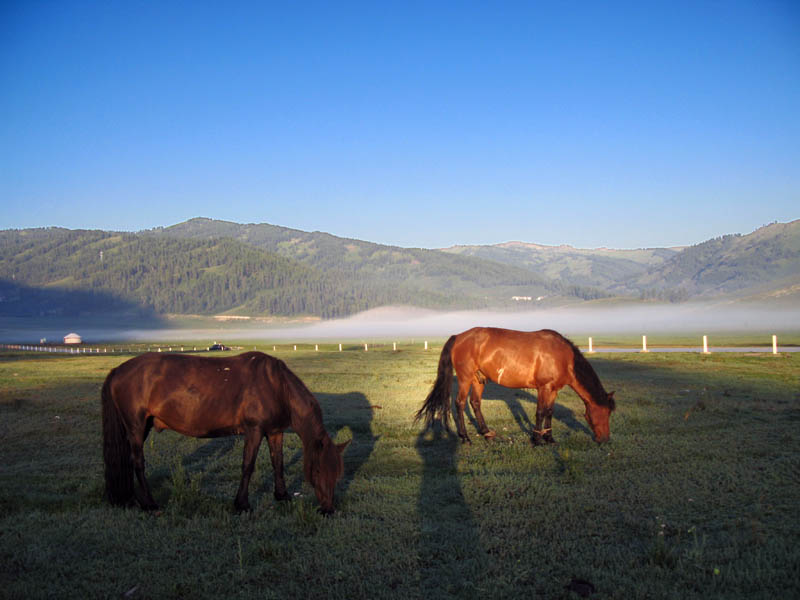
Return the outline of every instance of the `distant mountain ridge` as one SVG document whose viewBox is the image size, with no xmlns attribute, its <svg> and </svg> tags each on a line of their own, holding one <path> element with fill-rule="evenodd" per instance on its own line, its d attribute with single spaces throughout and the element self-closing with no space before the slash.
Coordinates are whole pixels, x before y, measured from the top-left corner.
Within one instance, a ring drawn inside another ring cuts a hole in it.
<svg viewBox="0 0 800 600">
<path fill-rule="evenodd" d="M 791 301 L 800 295 L 800 221 L 772 224 L 747 235 L 727 235 L 689 247 L 618 250 L 603 248 L 590 250 L 516 242 L 487 246 L 458 246 L 441 250 L 396 247 L 266 224 L 241 224 L 197 217 L 172 226 L 134 233 L 48 228 L 0 231 L 0 315 L 35 316 L 119 312 L 153 315 L 194 314 L 268 315 L 338 317 L 381 306 L 402 304 L 435 309 L 514 308 L 571 303 L 616 296 L 677 301 L 715 297 L 777 299 Z"/>
<path fill-rule="evenodd" d="M 133 233 L 48 228 L 0 231 L 0 316 L 50 316 L 142 311 L 151 315 L 173 314 L 340 317 L 384 305 L 402 304 L 441 309 L 513 307 L 513 296 L 545 295 L 571 301 L 606 295 L 600 291 L 555 283 L 529 271 L 475 258 L 451 256 L 432 250 L 394 248 L 320 233 L 308 233 L 270 225 L 242 225 L 205 219 L 194 219 L 176 226 Z"/>
<path fill-rule="evenodd" d="M 461 255 L 478 257 L 528 269 L 542 274 L 550 278 L 576 285 L 585 285 L 608 289 L 620 282 L 642 274 L 668 260 L 680 252 L 680 248 L 663 248 L 628 250 L 618 250 L 605 248 L 591 249 L 579 249 L 568 245 L 550 246 L 520 242 L 506 242 L 500 244 L 485 246 L 457 246 L 441 249 L 445 252 Z"/>
<path fill-rule="evenodd" d="M 734 294 L 738 296 L 772 287 L 777 290 L 800 282 L 800 219 L 787 223 L 776 223 L 762 227 L 747 235 L 736 234 L 722 236 L 688 247 L 668 260 L 633 279 L 621 282 L 618 286 L 613 286 L 608 290 L 626 292 L 659 289 L 684 290 L 686 297 L 703 298 Z"/>
<path fill-rule="evenodd" d="M 316 269 L 395 287 L 411 285 L 415 288 L 468 297 L 474 293 L 489 301 L 486 306 L 508 305 L 510 298 L 515 295 L 544 295 L 583 300 L 607 296 L 608 294 L 591 286 L 553 280 L 536 272 L 513 265 L 507 265 L 478 257 L 462 257 L 428 249 L 388 246 L 366 241 L 339 237 L 323 232 L 308 232 L 266 224 L 239 224 L 202 218 L 195 218 L 174 226 L 156 230 L 155 234 L 171 237 L 216 239 L 227 237 L 305 264 Z"/>
<path fill-rule="evenodd" d="M 800 281 L 800 219 L 791 222 L 766 225 L 749 234 L 726 235 L 687 247 L 657 248 L 622 250 L 604 248 L 580 249 L 565 245 L 547 246 L 522 242 L 509 242 L 487 246 L 456 246 L 442 250 L 446 252 L 479 257 L 529 269 L 561 281 L 598 287 L 614 295 L 632 295 L 647 299 L 659 299 L 676 301 L 730 295 L 740 297 L 752 294 L 780 296 L 780 290 L 792 290 Z"/>
</svg>

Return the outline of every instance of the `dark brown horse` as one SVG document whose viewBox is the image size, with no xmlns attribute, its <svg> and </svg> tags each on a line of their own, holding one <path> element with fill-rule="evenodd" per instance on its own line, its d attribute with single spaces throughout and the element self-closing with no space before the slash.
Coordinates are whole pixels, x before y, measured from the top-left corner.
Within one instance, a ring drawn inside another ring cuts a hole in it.
<svg viewBox="0 0 800 600">
<path fill-rule="evenodd" d="M 289 499 L 283 473 L 283 432 L 290 427 L 298 434 L 303 445 L 305 479 L 314 487 L 322 514 L 334 512 L 334 488 L 343 471 L 342 453 L 348 442 L 335 445 L 324 428 L 319 403 L 304 384 L 282 361 L 260 352 L 249 352 L 234 357 L 208 358 L 174 354 L 147 353 L 130 360 L 111 370 L 102 388 L 102 404 L 106 493 L 111 504 L 125 505 L 136 499 L 144 510 L 158 509 L 146 480 L 143 444 L 152 427 L 158 431 L 170 429 L 192 437 L 212 437 L 243 435 L 245 440 L 241 480 L 234 504 L 236 510 L 249 510 L 248 490 L 262 438 L 267 437 L 274 474 L 274 497 L 279 500 Z M 134 484 L 134 473 L 139 483 L 138 490 Z"/>
<path fill-rule="evenodd" d="M 585 403 L 585 416 L 598 443 L 609 439 L 609 418 L 616 405 L 612 393 L 606 393 L 596 373 L 577 347 L 568 339 L 553 330 L 526 332 L 495 328 L 477 327 L 451 337 L 447 340 L 440 357 L 437 379 L 423 405 L 416 415 L 417 420 L 424 417 L 428 426 L 440 419 L 446 428 L 449 423 L 453 368 L 458 378 L 458 394 L 456 402 L 458 434 L 464 442 L 469 442 L 464 419 L 464 413 L 468 395 L 481 435 L 488 439 L 496 435 L 487 426 L 481 411 L 481 398 L 487 379 L 509 388 L 537 388 L 537 403 L 536 424 L 533 437 L 534 444 L 554 443 L 551 427 L 553 408 L 558 391 L 565 385 L 572 387 Z"/>
</svg>

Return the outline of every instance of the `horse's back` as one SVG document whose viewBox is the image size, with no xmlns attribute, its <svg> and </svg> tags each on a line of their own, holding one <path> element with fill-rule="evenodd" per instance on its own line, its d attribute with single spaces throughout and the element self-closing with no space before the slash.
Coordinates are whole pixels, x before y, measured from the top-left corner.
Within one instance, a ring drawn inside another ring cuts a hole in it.
<svg viewBox="0 0 800 600">
<path fill-rule="evenodd" d="M 458 335 L 453 348 L 453 361 L 458 372 L 460 366 L 465 370 L 477 369 L 491 380 L 508 387 L 534 387 L 545 382 L 563 382 L 570 376 L 574 357 L 572 344 L 559 333 L 548 329 L 533 331 L 523 331 L 492 327 L 475 327 Z"/>
<path fill-rule="evenodd" d="M 474 327 L 457 335 L 456 343 L 461 346 L 472 344 L 487 351 L 501 346 L 519 351 L 532 350 L 544 352 L 572 354 L 572 344 L 562 334 L 550 329 L 543 329 L 535 331 L 524 331 L 493 327 Z"/>
<path fill-rule="evenodd" d="M 253 364 L 260 364 L 269 359 L 276 360 L 261 352 L 252 351 L 238 355 L 227 357 L 210 357 L 185 354 L 173 354 L 150 352 L 132 358 L 116 367 L 112 371 L 116 377 L 137 376 L 146 376 L 152 374 L 167 374 L 172 372 L 189 370 L 200 373 L 218 370 L 242 370 Z"/>
<path fill-rule="evenodd" d="M 154 425 L 159 429 L 169 428 L 184 434 L 199 437 L 239 433 L 243 422 L 274 420 L 280 416 L 280 393 L 275 393 L 268 379 L 265 367 L 271 357 L 259 352 L 250 352 L 232 357 L 201 357 L 189 355 L 149 353 L 130 359 L 112 371 L 111 378 L 112 393 L 118 406 L 132 413 L 154 418 Z"/>
</svg>

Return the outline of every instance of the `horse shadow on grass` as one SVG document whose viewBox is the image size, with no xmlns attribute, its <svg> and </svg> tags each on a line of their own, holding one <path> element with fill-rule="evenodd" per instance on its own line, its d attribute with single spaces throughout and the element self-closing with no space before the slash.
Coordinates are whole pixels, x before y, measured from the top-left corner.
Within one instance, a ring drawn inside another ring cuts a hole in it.
<svg viewBox="0 0 800 600">
<path fill-rule="evenodd" d="M 478 585 L 487 577 L 488 561 L 480 540 L 479 530 L 469 506 L 465 499 L 457 469 L 457 454 L 462 445 L 459 436 L 437 423 L 419 433 L 416 442 L 416 449 L 423 462 L 423 468 L 418 505 L 420 528 L 418 547 L 420 570 L 420 587 L 425 598 L 471 597 Z"/>
<path fill-rule="evenodd" d="M 349 429 L 353 440 L 344 452 L 344 474 L 337 487 L 337 496 L 345 493 L 361 468 L 369 459 L 379 438 L 373 434 L 372 425 L 374 411 L 382 409 L 378 406 L 370 405 L 365 395 L 359 392 L 351 392 L 343 394 L 316 393 L 315 395 L 321 406 L 326 428 L 331 438 L 340 442 L 346 439 L 336 440 L 343 429 Z M 212 474 L 217 463 L 231 463 L 224 468 L 236 468 L 235 475 L 236 480 L 241 476 L 242 445 L 237 443 L 243 436 L 226 436 L 208 440 L 180 459 L 184 471 L 190 476 L 201 473 L 201 487 L 207 490 L 211 485 L 210 480 L 220 476 Z M 288 492 L 292 495 L 299 494 L 302 490 L 304 478 L 302 466 L 303 449 L 292 442 L 293 432 L 290 428 L 284 437 L 284 468 Z M 274 478 L 267 441 L 263 439 L 255 472 L 261 474 L 251 480 L 251 499 L 267 498 L 271 501 L 274 490 Z M 163 466 L 148 474 L 148 480 L 161 501 L 169 499 L 169 481 L 172 476 L 171 467 Z M 229 494 L 231 502 L 236 492 L 236 487 L 232 487 Z M 235 458 L 228 455 L 235 453 Z"/>
<path fill-rule="evenodd" d="M 337 486 L 337 495 L 345 494 L 357 474 L 370 457 L 380 436 L 376 436 L 373 431 L 372 424 L 376 411 L 382 410 L 382 406 L 371 404 L 363 393 L 354 391 L 342 394 L 319 393 L 315 394 L 321 406 L 326 428 L 331 438 L 338 443 L 346 441 L 345 435 L 340 437 L 340 432 L 348 428 L 351 433 L 351 442 L 344 452 L 344 474 Z"/>
<path fill-rule="evenodd" d="M 344 464 L 344 473 L 336 488 L 336 498 L 344 495 L 362 466 L 369 460 L 379 436 L 375 436 L 372 427 L 372 423 L 375 411 L 382 408 L 377 405 L 371 405 L 363 393 L 354 391 L 342 394 L 314 393 L 321 408 L 326 429 L 331 438 L 338 443 L 346 441 L 345 437 L 338 439 L 342 430 L 349 429 L 351 434 L 351 442 L 346 449 L 343 456 Z M 285 470 L 287 474 L 287 491 L 292 495 L 299 494 L 303 486 L 302 459 L 303 451 L 300 447 L 290 454 L 284 442 Z M 272 494 L 273 482 L 271 466 L 267 461 L 266 466 L 271 476 L 262 476 L 263 485 L 259 493 Z M 286 434 L 293 433 L 288 429 Z"/>
<path fill-rule="evenodd" d="M 482 396 L 483 400 L 498 400 L 504 402 L 508 407 L 513 417 L 520 428 L 529 438 L 533 439 L 533 434 L 537 401 L 537 396 L 524 389 L 507 388 L 492 382 L 487 382 Z M 592 432 L 581 422 L 576 419 L 574 413 L 568 408 L 556 402 L 554 406 L 553 417 L 564 424 L 573 432 L 582 432 L 591 436 Z M 473 427 L 477 430 L 478 426 L 468 401 L 467 401 L 466 413 Z M 534 422 L 529 416 L 529 411 L 534 417 Z M 527 411 L 524 404 L 528 405 Z"/>
</svg>

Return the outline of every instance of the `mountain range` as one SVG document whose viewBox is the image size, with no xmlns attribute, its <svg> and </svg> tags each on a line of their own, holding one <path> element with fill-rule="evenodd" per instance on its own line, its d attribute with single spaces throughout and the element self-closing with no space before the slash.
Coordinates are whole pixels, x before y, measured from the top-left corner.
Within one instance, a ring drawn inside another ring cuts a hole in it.
<svg viewBox="0 0 800 600">
<path fill-rule="evenodd" d="M 720 299 L 795 302 L 800 294 L 800 221 L 767 225 L 747 235 L 726 235 L 691 246 L 629 250 L 554 247 L 521 242 L 436 249 L 403 248 L 266 224 L 242 224 L 196 217 L 176 225 L 136 233 L 48 228 L 0 231 L 0 316 L 27 316 L 123 314 L 140 317 L 173 314 L 340 317 L 380 306 L 401 304 L 440 309 L 499 308 L 508 310 L 619 298 L 678 302 L 696 299 Z"/>
<path fill-rule="evenodd" d="M 565 246 L 544 246 L 519 242 L 511 242 L 487 246 L 459 246 L 443 249 L 448 252 L 482 258 L 529 269 L 549 278 L 568 283 L 575 282 L 600 288 L 612 295 L 635 296 L 677 301 L 728 296 L 739 298 L 758 295 L 779 297 L 798 292 L 795 286 L 800 282 L 800 219 L 787 223 L 775 223 L 762 227 L 747 235 L 735 234 L 720 236 L 692 246 L 627 250 L 602 248 L 586 250 Z"/>
</svg>

